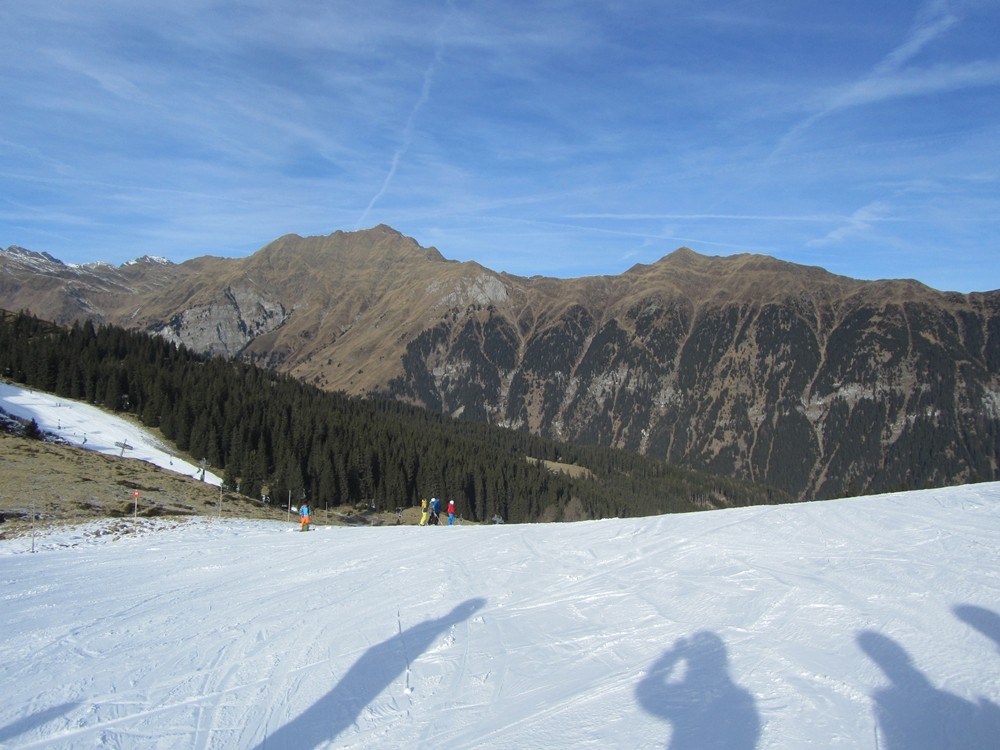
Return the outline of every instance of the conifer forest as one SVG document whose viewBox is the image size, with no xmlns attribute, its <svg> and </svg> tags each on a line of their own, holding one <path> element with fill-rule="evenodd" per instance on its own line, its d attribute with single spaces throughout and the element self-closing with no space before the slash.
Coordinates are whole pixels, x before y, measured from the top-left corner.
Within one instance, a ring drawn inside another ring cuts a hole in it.
<svg viewBox="0 0 1000 750">
<path fill-rule="evenodd" d="M 522 432 L 453 418 L 382 398 L 360 398 L 324 391 L 287 376 L 230 359 L 203 356 L 154 336 L 89 322 L 60 327 L 25 313 L 0 313 L 0 373 L 6 380 L 129 415 L 175 444 L 177 449 L 222 475 L 227 487 L 249 497 L 277 502 L 308 500 L 317 508 L 351 505 L 382 511 L 410 507 L 431 496 L 455 500 L 461 517 L 472 522 L 528 522 L 635 516 L 791 501 L 787 495 L 772 489 L 676 467 L 626 451 L 559 443 Z"/>
</svg>

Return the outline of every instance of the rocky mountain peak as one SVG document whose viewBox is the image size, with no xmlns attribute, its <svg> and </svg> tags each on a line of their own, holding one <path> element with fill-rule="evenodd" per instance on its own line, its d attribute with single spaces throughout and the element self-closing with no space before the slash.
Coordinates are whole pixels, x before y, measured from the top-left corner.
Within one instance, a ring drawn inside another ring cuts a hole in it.
<svg viewBox="0 0 1000 750">
<path fill-rule="evenodd" d="M 200 351 L 236 356 L 290 374 L 325 389 L 392 397 L 445 413 L 531 431 L 560 440 L 599 443 L 653 455 L 681 464 L 767 483 L 801 497 L 826 497 L 1000 477 L 1000 292 L 966 295 L 941 293 L 911 281 L 861 281 L 759 255 L 705 256 L 685 247 L 617 276 L 560 279 L 499 274 L 476 263 L 448 261 L 438 251 L 383 225 L 364 230 L 309 237 L 284 235 L 245 259 L 201 257 L 175 265 L 144 260 L 119 269 L 89 267 L 85 273 L 37 252 L 9 249 L 0 253 L 0 306 L 63 322 L 87 318 L 151 332 Z"/>
<path fill-rule="evenodd" d="M 64 263 L 56 258 L 45 252 L 36 252 L 16 245 L 12 245 L 4 249 L 0 248 L 0 253 L 7 259 L 11 261 L 27 264 L 53 265 L 66 267 Z"/>
</svg>

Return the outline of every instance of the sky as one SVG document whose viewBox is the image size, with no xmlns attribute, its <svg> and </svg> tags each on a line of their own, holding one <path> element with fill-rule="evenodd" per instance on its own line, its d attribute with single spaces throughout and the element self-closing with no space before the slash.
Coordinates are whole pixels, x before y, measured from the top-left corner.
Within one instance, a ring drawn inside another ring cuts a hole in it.
<svg viewBox="0 0 1000 750">
<path fill-rule="evenodd" d="M 576 276 L 619 273 L 685 246 L 704 254 L 760 253 L 858 278 L 915 278 L 937 289 L 967 292 L 1000 289 L 1000 0 L 846 0 L 836 3 L 727 0 L 513 0 L 507 3 L 308 0 L 175 0 L 169 4 L 150 0 L 35 0 L 0 4 L 0 247 L 19 245 L 73 263 L 122 263 L 147 254 L 178 262 L 204 254 L 243 258 L 283 234 L 320 235 L 387 224 L 451 258 L 521 275 Z"/>
<path fill-rule="evenodd" d="M 934 750 L 996 747 L 1000 718 L 1000 482 L 821 502 L 565 524 L 352 527 L 328 525 L 318 512 L 312 532 L 301 534 L 295 521 L 248 521 L 227 515 L 186 519 L 98 520 L 0 540 L 0 686 L 0 747 L 68 749 L 101 747 L 284 750 L 406 748 L 521 750 L 526 747 L 697 750 L 796 750 L 807 747 L 853 750 Z M 31 413 L 73 438 L 64 416 L 74 403 L 34 400 Z M 116 418 L 96 412 L 87 434 L 113 433 L 121 428 Z M 46 498 L 36 498 L 36 508 L 44 517 Z"/>
</svg>

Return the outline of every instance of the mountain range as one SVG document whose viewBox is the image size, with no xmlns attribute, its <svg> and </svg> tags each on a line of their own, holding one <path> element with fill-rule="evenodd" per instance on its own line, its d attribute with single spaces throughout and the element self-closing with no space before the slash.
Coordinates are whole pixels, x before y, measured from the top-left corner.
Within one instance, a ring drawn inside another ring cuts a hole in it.
<svg viewBox="0 0 1000 750">
<path fill-rule="evenodd" d="M 769 484 L 804 500 L 1000 479 L 1000 291 L 964 294 L 937 291 L 911 280 L 861 281 L 755 254 L 710 258 L 683 247 L 650 265 L 636 265 L 620 275 L 561 279 L 517 276 L 450 259 L 384 225 L 368 230 L 313 237 L 285 235 L 245 258 L 200 257 L 177 264 L 149 256 L 118 267 L 105 264 L 67 265 L 46 254 L 15 247 L 0 250 L 0 306 L 61 323 L 89 320 L 152 333 L 200 352 L 238 358 L 293 375 L 322 389 L 398 399 L 451 415 L 528 431 L 563 441 L 609 445 L 665 459 L 674 463 Z"/>
</svg>

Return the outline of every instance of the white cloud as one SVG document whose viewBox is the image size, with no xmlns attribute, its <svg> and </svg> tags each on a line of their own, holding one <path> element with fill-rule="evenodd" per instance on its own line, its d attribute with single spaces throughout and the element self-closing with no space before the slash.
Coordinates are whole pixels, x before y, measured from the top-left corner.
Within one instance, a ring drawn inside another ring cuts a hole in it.
<svg viewBox="0 0 1000 750">
<path fill-rule="evenodd" d="M 837 110 L 908 96 L 923 96 L 966 88 L 1000 85 L 1000 60 L 994 61 L 979 61 L 962 65 L 947 64 L 866 78 L 852 85 L 833 97 L 832 101 L 820 116 L 825 116 Z"/>
<path fill-rule="evenodd" d="M 850 215 L 845 222 L 822 237 L 808 241 L 807 246 L 818 247 L 840 243 L 848 239 L 867 236 L 877 224 L 890 219 L 888 215 L 890 209 L 886 204 L 877 201 L 862 207 Z"/>
<path fill-rule="evenodd" d="M 793 126 L 781 139 L 771 158 L 787 148 L 820 120 L 843 110 L 897 98 L 930 95 L 964 88 L 1000 85 L 1000 60 L 978 60 L 970 62 L 949 62 L 931 66 L 905 68 L 909 63 L 936 40 L 959 24 L 961 19 L 951 12 L 949 5 L 945 0 L 932 0 L 919 10 L 916 22 L 905 40 L 887 54 L 867 74 L 856 80 L 826 93 L 819 101 L 817 110 Z"/>
</svg>

